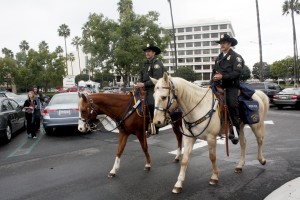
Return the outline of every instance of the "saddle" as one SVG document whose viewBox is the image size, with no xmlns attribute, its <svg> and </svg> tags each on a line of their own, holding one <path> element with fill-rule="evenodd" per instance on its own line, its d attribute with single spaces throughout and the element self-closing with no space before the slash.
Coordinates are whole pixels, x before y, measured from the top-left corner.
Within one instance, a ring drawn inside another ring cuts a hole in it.
<svg viewBox="0 0 300 200">
<path fill-rule="evenodd" d="M 144 89 L 138 88 L 134 90 L 131 90 L 130 92 L 134 99 L 134 105 L 137 104 L 138 101 L 139 103 L 136 109 L 137 114 L 141 117 L 145 116 L 144 115 L 144 111 L 143 107 L 144 97 L 145 91 L 143 90 Z"/>
</svg>

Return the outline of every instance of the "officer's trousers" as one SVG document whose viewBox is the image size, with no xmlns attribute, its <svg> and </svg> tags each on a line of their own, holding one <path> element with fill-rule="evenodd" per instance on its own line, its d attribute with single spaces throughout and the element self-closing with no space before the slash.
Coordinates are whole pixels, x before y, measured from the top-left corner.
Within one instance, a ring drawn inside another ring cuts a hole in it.
<svg viewBox="0 0 300 200">
<path fill-rule="evenodd" d="M 228 108 L 230 116 L 232 120 L 233 125 L 233 127 L 234 125 L 239 132 L 239 121 L 238 116 L 239 118 L 238 101 L 238 88 L 236 87 L 230 86 L 232 87 L 226 87 L 226 101 Z"/>
</svg>

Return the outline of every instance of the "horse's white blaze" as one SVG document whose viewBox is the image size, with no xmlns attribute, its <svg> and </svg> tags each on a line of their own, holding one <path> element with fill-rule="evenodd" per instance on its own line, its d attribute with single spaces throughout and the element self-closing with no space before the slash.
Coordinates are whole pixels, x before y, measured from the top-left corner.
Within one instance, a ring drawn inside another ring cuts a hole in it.
<svg viewBox="0 0 300 200">
<path fill-rule="evenodd" d="M 116 174 L 116 173 L 118 170 L 120 166 L 120 158 L 118 157 L 116 157 L 112 170 L 111 169 L 110 174 Z"/>
<path fill-rule="evenodd" d="M 79 118 L 78 123 L 78 130 L 81 132 L 86 132 L 85 123 L 81 120 Z"/>
</svg>

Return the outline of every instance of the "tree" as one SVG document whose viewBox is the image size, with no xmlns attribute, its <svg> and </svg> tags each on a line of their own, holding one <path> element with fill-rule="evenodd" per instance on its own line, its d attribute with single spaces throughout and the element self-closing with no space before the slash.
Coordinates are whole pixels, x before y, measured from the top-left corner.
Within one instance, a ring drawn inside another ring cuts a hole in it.
<svg viewBox="0 0 300 200">
<path fill-rule="evenodd" d="M 63 48 L 61 46 L 57 46 L 55 49 L 55 52 L 58 54 L 62 54 L 63 52 Z"/>
<path fill-rule="evenodd" d="M 66 55 L 65 60 L 66 58 L 65 62 L 66 66 L 65 65 L 67 74 L 68 74 L 67 57 L 67 51 L 66 38 L 70 36 L 70 31 L 69 27 L 65 24 L 63 24 L 59 26 L 58 33 L 60 37 L 64 37 L 65 49 L 65 57 Z"/>
<path fill-rule="evenodd" d="M 77 57 L 78 55 L 79 69 L 81 75 L 81 66 L 79 52 L 79 47 L 81 44 L 81 38 L 77 36 L 76 35 L 73 39 L 71 44 L 76 47 L 77 53 L 78 54 Z"/>
<path fill-rule="evenodd" d="M 5 58 L 0 58 L 0 85 L 4 85 L 5 84 L 10 85 L 14 82 L 13 78 L 15 73 L 16 73 L 16 62 L 13 58 L 9 57 L 3 57 Z"/>
<path fill-rule="evenodd" d="M 2 52 L 6 58 L 13 58 L 14 56 L 13 52 L 9 49 L 5 47 L 6 48 L 2 48 Z"/>
<path fill-rule="evenodd" d="M 29 44 L 26 40 L 22 40 L 19 46 L 19 47 L 21 51 L 26 53 L 29 49 Z"/>
<path fill-rule="evenodd" d="M 43 42 L 40 42 L 38 46 L 39 50 L 39 52 L 48 52 L 49 51 L 49 47 L 47 43 L 45 41 L 41 41 Z"/>
<path fill-rule="evenodd" d="M 192 70 L 194 69 L 190 66 L 186 66 L 188 67 L 179 67 L 176 71 L 173 76 L 178 77 L 180 77 L 188 81 L 192 81 L 191 82 L 195 81 L 199 79 L 199 75 Z"/>
<path fill-rule="evenodd" d="M 290 78 L 291 74 L 293 74 L 293 58 L 291 57 L 287 57 L 287 58 L 277 61 L 273 62 L 270 68 L 271 73 L 273 77 L 278 78 L 280 78 L 286 80 Z"/>
<path fill-rule="evenodd" d="M 261 80 L 269 79 L 267 78 L 272 78 L 272 76 L 270 72 L 270 69 L 269 64 L 268 64 L 265 62 L 263 62 L 263 68 L 262 77 L 263 79 Z M 261 75 L 260 71 L 261 65 L 260 63 L 255 63 L 253 67 L 252 74 L 255 79 L 261 79 Z"/>
<path fill-rule="evenodd" d="M 72 76 L 73 74 L 73 64 L 72 64 L 74 60 L 75 62 L 75 57 L 73 53 L 69 53 L 71 54 L 68 54 L 68 59 L 71 63 L 71 64 Z"/>
<path fill-rule="evenodd" d="M 242 74 L 240 79 L 241 81 L 245 81 L 251 77 L 251 72 L 248 66 L 245 65 L 243 69 Z"/>
<path fill-rule="evenodd" d="M 298 72 L 298 51 L 297 46 L 296 29 L 295 24 L 294 13 L 299 14 L 300 14 L 300 4 L 298 0 L 285 0 L 282 7 L 283 15 L 289 15 L 287 14 L 291 13 L 292 22 L 293 34 L 293 39 L 294 57 L 294 75 L 295 83 L 298 83 L 299 79 Z"/>
</svg>

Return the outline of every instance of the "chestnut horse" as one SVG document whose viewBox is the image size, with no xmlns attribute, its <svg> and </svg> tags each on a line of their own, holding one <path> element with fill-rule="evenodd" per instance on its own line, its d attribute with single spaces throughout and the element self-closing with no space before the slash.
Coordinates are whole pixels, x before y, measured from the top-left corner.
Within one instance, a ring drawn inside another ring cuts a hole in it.
<svg viewBox="0 0 300 200">
<path fill-rule="evenodd" d="M 185 149 L 181 163 L 181 167 L 178 179 L 172 191 L 174 193 L 180 193 L 182 190 L 182 186 L 184 181 L 188 163 L 193 146 L 197 138 L 207 140 L 209 152 L 209 157 L 211 161 L 213 170 L 209 185 L 217 185 L 219 172 L 217 165 L 216 154 L 216 138 L 219 134 L 221 130 L 221 126 L 220 117 L 217 112 L 214 112 L 217 104 L 210 88 L 202 88 L 181 78 L 175 77 L 169 77 L 165 72 L 164 77 L 158 80 L 151 79 L 155 86 L 155 91 L 154 95 L 155 103 L 155 109 L 153 122 L 159 125 L 164 125 L 166 118 L 165 112 L 172 102 L 169 100 L 176 98 L 176 102 L 183 113 L 183 120 L 186 126 L 183 126 L 184 137 L 183 138 Z M 269 98 L 261 91 L 256 91 L 252 97 L 255 100 L 259 102 L 259 110 L 260 122 L 255 124 L 249 125 L 256 137 L 258 148 L 258 161 L 263 165 L 265 165 L 266 161 L 262 154 L 262 148 L 265 132 L 264 119 L 269 107 Z M 239 138 L 241 150 L 241 157 L 239 162 L 235 169 L 235 172 L 242 172 L 242 169 L 245 163 L 245 155 L 246 139 L 244 135 L 244 128 L 245 124 L 241 123 L 240 126 L 240 133 Z"/>
<path fill-rule="evenodd" d="M 110 178 L 115 176 L 120 166 L 120 159 L 127 142 L 127 140 L 130 134 L 136 135 L 138 139 L 146 157 L 146 164 L 144 170 L 150 171 L 151 165 L 151 160 L 148 151 L 146 136 L 145 131 L 144 117 L 139 115 L 134 108 L 135 104 L 132 94 L 122 94 L 100 93 L 86 95 L 81 93 L 79 103 L 80 117 L 78 126 L 78 130 L 82 132 L 87 132 L 90 128 L 91 124 L 96 121 L 97 115 L 104 114 L 108 116 L 115 121 L 118 127 L 119 133 L 119 140 L 117 152 L 115 161 L 113 167 L 110 172 L 108 176 Z M 182 134 L 181 119 L 176 124 L 173 130 L 177 138 L 178 144 L 177 154 L 174 161 L 178 162 L 181 157 L 182 153 Z M 175 120 L 182 117 L 177 115 L 173 120 Z M 146 117 L 147 122 L 150 120 Z"/>
</svg>

